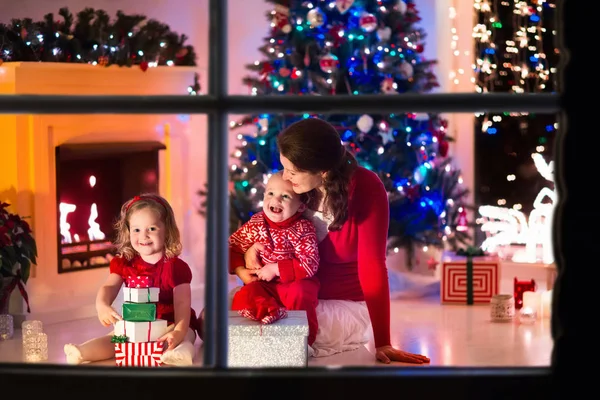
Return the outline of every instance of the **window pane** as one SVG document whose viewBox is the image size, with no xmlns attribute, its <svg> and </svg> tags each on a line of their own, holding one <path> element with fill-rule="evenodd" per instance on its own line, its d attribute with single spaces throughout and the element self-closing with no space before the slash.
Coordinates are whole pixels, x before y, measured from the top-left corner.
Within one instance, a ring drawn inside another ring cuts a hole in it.
<svg viewBox="0 0 600 400">
<path fill-rule="evenodd" d="M 534 279 L 545 304 L 553 279 L 547 280 L 554 267 L 522 262 L 495 261 L 488 271 L 476 266 L 473 294 L 475 302 L 486 302 L 486 307 L 467 306 L 469 290 L 465 288 L 466 264 L 453 281 L 443 277 L 444 263 L 455 259 L 458 250 L 467 248 L 469 238 L 480 236 L 482 216 L 477 213 L 478 199 L 475 189 L 477 142 L 474 130 L 476 119 L 473 114 L 441 114 L 412 113 L 392 115 L 323 115 L 339 134 L 342 144 L 364 169 L 362 184 L 351 189 L 348 222 L 337 232 L 326 231 L 335 217 L 335 210 L 321 214 L 314 196 L 308 198 L 309 210 L 304 213 L 315 226 L 320 262 L 316 275 L 321 285 L 316 313 L 321 329 L 313 344 L 317 357 L 309 358 L 308 365 L 379 365 L 375 358 L 375 340 L 384 341 L 388 331 L 385 307 L 381 305 L 369 316 L 363 293 L 369 290 L 369 282 L 378 287 L 376 270 L 377 262 L 377 232 L 389 224 L 380 241 L 387 244 L 386 262 L 390 291 L 372 295 L 384 304 L 391 300 L 391 344 L 406 351 L 428 355 L 432 365 L 457 366 L 549 366 L 552 346 L 547 308 L 540 308 L 535 325 L 523 325 L 519 331 L 519 308 L 508 324 L 490 323 L 490 301 L 493 294 L 508 294 L 512 300 L 515 275 L 521 280 Z M 277 142 L 281 131 L 298 121 L 301 125 L 316 115 L 308 114 L 281 115 L 260 114 L 251 116 L 232 115 L 230 182 L 232 195 L 230 231 L 240 254 L 253 242 L 253 231 L 277 234 L 290 210 L 286 209 L 285 197 L 278 198 L 278 184 L 285 185 L 273 175 L 283 169 L 283 177 L 296 185 L 287 188 L 291 197 L 321 183 L 321 174 L 306 174 L 310 168 L 327 171 L 337 160 L 336 140 L 330 143 L 327 157 L 319 157 L 310 164 L 311 157 L 328 143 L 325 128 L 295 131 L 304 138 L 302 149 L 297 143 L 281 154 Z M 248 289 L 232 295 L 232 308 L 242 310 L 252 318 L 259 314 L 265 298 Z M 274 238 L 265 242 L 268 248 L 261 261 L 266 264 L 285 253 L 278 248 L 289 244 L 287 239 Z M 290 352 L 270 360 L 265 350 L 246 350 L 244 359 L 235 362 L 282 362 Z M 375 172 L 385 186 L 378 206 L 378 186 L 369 185 L 367 169 Z M 272 294 L 273 311 L 291 300 L 277 291 Z M 272 286 L 287 287 L 281 281 L 290 277 L 284 263 L 279 262 L 280 281 Z M 462 350 L 474 347 L 498 349 L 486 356 Z M 383 219 L 367 233 L 369 221 L 381 214 Z M 497 145 L 487 157 L 501 157 L 503 146 Z M 234 333 L 239 327 L 239 317 L 228 319 Z M 367 261 L 371 268 L 359 276 L 357 268 Z M 504 247 L 517 251 L 524 246 L 517 241 Z M 304 301 L 313 293 L 310 284 L 305 283 Z M 310 265 L 309 251 L 303 251 L 303 263 Z M 252 279 L 240 272 L 236 287 L 241 287 L 242 279 Z M 539 230 L 549 229 L 542 219 L 547 213 L 541 216 Z M 553 182 L 547 182 L 548 190 L 554 191 Z M 255 322 L 258 341 L 259 324 Z M 366 252 L 368 260 L 360 258 Z"/>
<path fill-rule="evenodd" d="M 471 2 L 422 0 L 416 1 L 314 2 L 294 1 L 284 5 L 272 1 L 252 0 L 241 3 L 229 1 L 228 20 L 229 93 L 266 95 L 315 94 L 323 95 L 469 92 L 532 92 L 552 90 L 557 77 L 556 69 L 558 65 L 556 9 L 554 0 L 535 3 L 519 2 Z M 239 24 L 241 20 L 252 20 L 253 24 Z"/>
<path fill-rule="evenodd" d="M 174 321 L 172 303 L 182 293 L 180 287 L 174 295 L 173 286 L 190 283 L 193 328 L 199 327 L 196 320 L 204 305 L 205 242 L 206 230 L 197 194 L 206 180 L 206 117 L 202 115 L 164 114 L 130 115 L 100 114 L 76 115 L 0 115 L 0 142 L 5 153 L 15 155 L 1 158 L 0 198 L 0 221 L 6 221 L 3 211 L 25 218 L 34 240 L 23 239 L 18 251 L 32 251 L 33 245 L 38 249 L 35 259 L 28 253 L 33 265 L 21 262 L 21 273 L 29 301 L 25 303 L 17 286 L 12 288 L 7 311 L 12 315 L 13 339 L 0 341 L 0 362 L 30 362 L 22 357 L 22 321 L 40 321 L 47 338 L 47 363 L 65 364 L 70 360 L 62 348 L 68 344 L 82 344 L 90 339 L 110 334 L 112 327 L 102 326 L 95 306 L 97 293 L 113 272 L 119 274 L 117 292 L 108 299 L 114 309 L 126 321 L 115 324 L 116 336 L 127 336 L 130 342 L 156 342 Z M 96 361 L 88 365 L 115 366 L 119 354 L 110 342 L 111 336 L 106 337 L 99 354 L 87 345 L 80 346 L 82 358 L 97 357 Z M 164 356 L 164 363 L 185 362 L 188 355 L 195 366 L 203 366 L 201 339 L 195 338 L 195 343 Z M 7 248 L 15 248 L 16 238 L 10 235 L 11 241 L 0 243 L 3 283 L 1 292 L 11 286 L 15 278 Z M 170 223 L 152 214 L 144 214 L 146 205 L 165 215 L 172 214 L 179 233 L 179 240 Z M 121 237 L 118 223 L 123 205 L 130 205 L 128 220 Z M 180 261 L 163 264 L 163 250 L 178 256 Z M 156 359 L 140 357 L 141 362 L 153 363 L 161 358 L 159 354 Z M 145 197 L 146 193 L 159 194 L 165 200 Z M 72 360 L 76 359 L 74 347 L 67 347 Z M 173 273 L 164 271 L 172 267 Z"/>
</svg>

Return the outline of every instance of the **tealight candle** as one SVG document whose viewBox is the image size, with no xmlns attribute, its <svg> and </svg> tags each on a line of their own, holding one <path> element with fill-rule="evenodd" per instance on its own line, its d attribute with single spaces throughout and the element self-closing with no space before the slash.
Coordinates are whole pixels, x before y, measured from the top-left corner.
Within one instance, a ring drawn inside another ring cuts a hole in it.
<svg viewBox="0 0 600 400">
<path fill-rule="evenodd" d="M 26 335 L 23 339 L 23 351 L 25 360 L 31 362 L 48 361 L 48 348 L 47 335 L 44 333 L 31 333 L 33 334 Z"/>
<path fill-rule="evenodd" d="M 548 290 L 550 291 L 546 291 L 542 292 L 541 297 L 541 318 L 550 318 L 551 316 L 552 294 L 552 290 Z"/>
<path fill-rule="evenodd" d="M 534 323 L 537 318 L 537 314 L 536 310 L 530 307 L 525 306 L 520 310 L 519 315 L 519 319 L 520 323 L 525 324 L 530 324 Z"/>
<path fill-rule="evenodd" d="M 527 292 L 523 292 L 523 308 L 528 307 L 534 310 L 538 315 L 541 314 L 541 292 L 525 291 Z"/>
</svg>

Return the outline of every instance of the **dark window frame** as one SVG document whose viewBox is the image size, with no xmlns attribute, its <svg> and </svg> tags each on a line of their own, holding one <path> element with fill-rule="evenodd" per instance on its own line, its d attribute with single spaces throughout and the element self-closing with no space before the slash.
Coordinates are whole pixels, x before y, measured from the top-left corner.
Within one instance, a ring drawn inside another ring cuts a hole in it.
<svg viewBox="0 0 600 400">
<path fill-rule="evenodd" d="M 123 114 L 180 113 L 208 113 L 209 148 L 208 175 L 209 194 L 207 219 L 206 294 L 207 321 L 204 368 L 195 368 L 123 370 L 118 368 L 0 363 L 0 381 L 33 393 L 48 394 L 48 388 L 62 386 L 75 396 L 94 390 L 114 389 L 115 396 L 172 393 L 189 386 L 193 390 L 220 390 L 233 396 L 261 394 L 271 391 L 281 396 L 292 392 L 317 397 L 320 392 L 328 396 L 361 393 L 360 387 L 371 386 L 365 393 L 389 392 L 422 397 L 453 394 L 459 397 L 487 398 L 493 392 L 492 397 L 529 398 L 546 397 L 557 393 L 554 383 L 575 360 L 587 358 L 577 346 L 586 320 L 572 317 L 573 305 L 589 294 L 571 286 L 578 269 L 564 266 L 567 256 L 572 263 L 581 243 L 588 249 L 594 249 L 595 241 L 575 226 L 578 216 L 584 214 L 587 219 L 580 224 L 600 220 L 600 215 L 580 209 L 588 194 L 573 183 L 577 173 L 571 163 L 563 165 L 566 156 L 572 156 L 580 168 L 583 161 L 575 154 L 574 131 L 582 132 L 583 118 L 590 118 L 576 104 L 575 89 L 585 84 L 584 75 L 589 69 L 574 53 L 583 54 L 582 43 L 584 24 L 575 19 L 580 12 L 575 1 L 557 0 L 557 14 L 570 21 L 568 32 L 564 23 L 559 24 L 560 48 L 563 54 L 560 69 L 559 94 L 435 94 L 392 96 L 274 97 L 227 96 L 227 1 L 210 0 L 209 9 L 209 90 L 207 96 L 0 96 L 0 114 L 39 113 L 56 114 L 119 113 Z M 552 335 L 555 342 L 550 367 L 513 368 L 395 367 L 384 368 L 366 367 L 286 369 L 228 369 L 226 365 L 227 349 L 227 271 L 216 266 L 227 265 L 228 207 L 227 177 L 228 161 L 227 146 L 229 113 L 266 112 L 327 112 L 341 113 L 380 111 L 408 112 L 479 112 L 512 111 L 558 113 L 560 127 L 556 145 L 557 187 L 560 194 L 555 221 L 554 237 L 558 276 L 554 292 Z M 575 210 L 574 200 L 579 200 L 580 208 Z M 566 178 L 570 182 L 567 201 Z M 567 229 L 570 235 L 561 235 Z"/>
</svg>

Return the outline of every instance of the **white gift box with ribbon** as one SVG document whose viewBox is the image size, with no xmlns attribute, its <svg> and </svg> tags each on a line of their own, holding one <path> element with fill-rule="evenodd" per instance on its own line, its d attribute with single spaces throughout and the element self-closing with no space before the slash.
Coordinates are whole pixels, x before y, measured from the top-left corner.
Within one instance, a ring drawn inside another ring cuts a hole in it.
<svg viewBox="0 0 600 400">
<path fill-rule="evenodd" d="M 159 293 L 160 289 L 158 287 L 142 288 L 137 288 L 123 287 L 123 300 L 127 302 L 141 303 L 145 303 L 158 302 Z"/>
<path fill-rule="evenodd" d="M 129 338 L 129 342 L 136 343 L 151 342 L 156 341 L 167 332 L 167 320 L 157 319 L 153 321 L 143 322 L 126 321 L 122 320 L 115 323 L 114 335 L 120 336 L 124 335 Z"/>
</svg>

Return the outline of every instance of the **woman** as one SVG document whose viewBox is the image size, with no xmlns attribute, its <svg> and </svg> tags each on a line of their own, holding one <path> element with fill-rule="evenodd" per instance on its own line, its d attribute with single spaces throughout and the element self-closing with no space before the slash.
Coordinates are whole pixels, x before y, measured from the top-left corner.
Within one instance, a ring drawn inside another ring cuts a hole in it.
<svg viewBox="0 0 600 400">
<path fill-rule="evenodd" d="M 312 118 L 301 120 L 289 126 L 277 138 L 284 179 L 292 182 L 294 193 L 308 193 L 310 197 L 308 206 L 314 213 L 313 221 L 322 234 L 319 239 L 320 266 L 316 276 L 320 282 L 318 298 L 365 302 L 371 321 L 376 349 L 376 358 L 383 363 L 394 361 L 419 364 L 428 363 L 430 358 L 392 348 L 390 338 L 390 296 L 386 263 L 386 250 L 389 219 L 389 204 L 386 190 L 376 174 L 358 165 L 355 159 L 343 146 L 339 135 L 333 126 L 323 120 Z M 247 269 L 259 268 L 257 253 L 261 248 L 257 243 L 247 251 L 244 258 Z"/>
</svg>

